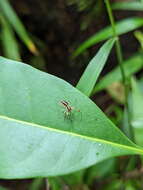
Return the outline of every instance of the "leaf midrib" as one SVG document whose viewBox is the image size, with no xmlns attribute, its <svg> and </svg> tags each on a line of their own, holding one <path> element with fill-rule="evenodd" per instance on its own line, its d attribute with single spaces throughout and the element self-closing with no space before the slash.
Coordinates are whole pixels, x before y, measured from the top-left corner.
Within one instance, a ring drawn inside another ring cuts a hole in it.
<svg viewBox="0 0 143 190">
<path fill-rule="evenodd" d="M 116 147 L 119 147 L 130 150 L 143 154 L 143 149 L 141 149 L 129 146 L 116 143 L 109 141 L 108 141 L 101 139 L 91 137 L 87 136 L 83 136 L 83 135 L 71 132 L 61 130 L 54 128 L 50 128 L 50 127 L 37 124 L 25 121 L 23 121 L 12 118 L 6 116 L 0 115 L 0 119 L 9 120 L 9 121 L 18 122 L 16 123 L 24 124 L 30 126 L 31 124 L 31 126 L 39 128 L 48 130 L 50 131 L 59 133 L 69 135 L 75 137 L 76 137 L 87 140 L 91 141 L 96 142 L 107 144 L 109 144 Z"/>
</svg>

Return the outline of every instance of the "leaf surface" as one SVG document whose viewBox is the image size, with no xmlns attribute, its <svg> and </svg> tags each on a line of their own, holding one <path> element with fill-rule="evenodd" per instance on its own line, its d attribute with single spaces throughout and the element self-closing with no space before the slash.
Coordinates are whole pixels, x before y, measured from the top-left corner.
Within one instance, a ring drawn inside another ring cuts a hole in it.
<svg viewBox="0 0 143 190">
<path fill-rule="evenodd" d="M 129 140 L 104 114 L 91 100 L 79 91 L 63 80 L 56 77 L 33 68 L 25 64 L 0 57 L 0 178 L 8 178 L 10 179 L 54 176 L 66 174 L 88 167 L 94 164 L 111 157 L 128 154 L 143 154 L 143 150 Z M 67 101 L 72 108 L 72 112 L 65 118 L 65 108 L 59 104 L 61 100 Z"/>
</svg>

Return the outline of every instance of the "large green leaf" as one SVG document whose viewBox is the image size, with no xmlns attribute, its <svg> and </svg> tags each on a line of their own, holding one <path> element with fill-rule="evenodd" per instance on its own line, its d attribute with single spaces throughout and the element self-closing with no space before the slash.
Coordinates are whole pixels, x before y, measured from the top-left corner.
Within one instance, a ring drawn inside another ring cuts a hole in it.
<svg viewBox="0 0 143 190">
<path fill-rule="evenodd" d="M 117 2 L 112 4 L 112 9 L 127 10 L 139 11 L 143 11 L 143 2 L 133 1 L 129 1 L 131 2 Z"/>
<path fill-rule="evenodd" d="M 143 154 L 143 150 L 129 140 L 104 114 L 90 99 L 66 82 L 56 77 L 40 71 L 22 63 L 6 59 L 1 57 L 0 60 L 0 178 L 24 178 L 41 176 L 41 177 L 61 175 L 73 172 L 85 168 L 108 158 L 121 155 L 130 154 Z M 72 106 L 72 110 L 69 115 L 65 115 L 60 104 L 62 100 L 67 101 Z"/>
<path fill-rule="evenodd" d="M 89 38 L 84 42 L 80 44 L 80 45 L 73 53 L 73 57 L 75 57 L 82 53 L 84 51 L 88 48 L 96 44 L 113 36 L 113 30 L 111 26 L 109 26 L 101 30 L 94 35 Z M 128 18 L 118 22 L 116 22 L 116 27 L 117 35 L 120 35 L 131 31 L 136 29 L 137 28 L 141 27 L 143 24 L 143 18 L 138 17 L 134 17 L 132 18 Z"/>
<path fill-rule="evenodd" d="M 94 93 L 99 91 L 102 90 L 110 85 L 115 82 L 123 80 L 122 79 L 122 77 L 121 72 L 119 66 L 118 66 L 109 73 L 102 78 L 103 79 L 98 82 L 93 91 Z M 140 70 L 143 66 L 143 59 L 142 55 L 138 54 L 136 55 L 135 55 L 129 58 L 128 60 L 124 61 L 123 65 L 126 76 L 127 77 Z"/>
<path fill-rule="evenodd" d="M 105 64 L 111 50 L 113 46 L 116 39 L 117 38 L 113 38 L 113 39 L 108 40 L 101 48 L 94 58 L 91 61 L 84 72 L 79 81 L 77 85 L 77 89 L 78 89 L 82 92 L 88 96 L 91 94 L 97 80 Z"/>
</svg>

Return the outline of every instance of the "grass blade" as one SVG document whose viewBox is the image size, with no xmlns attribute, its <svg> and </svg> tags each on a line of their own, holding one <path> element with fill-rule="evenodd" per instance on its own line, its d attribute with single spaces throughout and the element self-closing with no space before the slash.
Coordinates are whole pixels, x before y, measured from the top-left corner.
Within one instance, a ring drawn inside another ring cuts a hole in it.
<svg viewBox="0 0 143 190">
<path fill-rule="evenodd" d="M 1 38 L 3 47 L 4 55 L 8 58 L 19 61 L 21 60 L 20 55 L 20 53 L 18 45 L 16 40 L 15 37 L 14 33 L 11 27 L 8 23 L 4 18 L 4 16 L 3 18 L 1 14 L 0 16 L 0 20 L 2 25 L 1 34 Z"/>
<path fill-rule="evenodd" d="M 133 1 L 129 1 L 131 2 L 117 2 L 112 4 L 112 9 L 117 10 L 126 10 L 139 11 L 143 11 L 143 3 L 141 2 Z"/>
<path fill-rule="evenodd" d="M 131 81 L 132 86 L 132 90 L 131 99 L 130 105 L 132 109 L 131 110 L 132 119 L 131 120 L 133 121 L 131 121 L 134 132 L 135 140 L 136 143 L 142 146 L 143 146 L 143 94 L 142 94 L 137 82 L 133 77 Z"/>
<path fill-rule="evenodd" d="M 88 48 L 104 40 L 106 40 L 111 37 L 113 36 L 113 31 L 111 26 L 109 26 L 105 28 L 100 31 L 94 35 L 92 36 L 84 42 L 74 51 L 72 56 L 75 57 L 76 57 L 86 50 Z M 141 27 L 143 24 L 143 18 L 138 17 L 134 17 L 132 18 L 128 18 L 118 22 L 116 22 L 116 26 L 114 27 L 116 27 L 117 35 L 120 35 L 131 31 L 136 29 L 137 28 Z"/>
<path fill-rule="evenodd" d="M 24 26 L 20 20 L 11 6 L 8 1 L 9 0 L 0 0 L 0 10 L 7 19 L 9 22 L 13 27 L 16 32 L 20 38 L 25 44 L 32 53 L 37 54 L 38 52 L 34 44 L 30 38 Z"/>
<path fill-rule="evenodd" d="M 111 50 L 113 46 L 116 39 L 117 38 L 113 38 L 113 39 L 108 40 L 101 48 L 97 54 L 95 56 L 90 62 L 80 79 L 77 85 L 77 89 L 78 89 L 85 94 L 85 95 L 90 96 L 98 78 L 105 64 Z"/>
<path fill-rule="evenodd" d="M 93 93 L 95 93 L 102 90 L 107 87 L 114 82 L 120 81 L 122 80 L 121 71 L 120 73 L 120 69 L 121 68 L 117 67 L 114 69 L 109 73 L 103 77 L 95 87 L 93 91 Z M 125 73 L 127 77 L 135 73 L 140 70 L 143 66 L 143 62 L 142 55 L 138 54 L 130 58 L 123 63 L 124 67 Z"/>
</svg>

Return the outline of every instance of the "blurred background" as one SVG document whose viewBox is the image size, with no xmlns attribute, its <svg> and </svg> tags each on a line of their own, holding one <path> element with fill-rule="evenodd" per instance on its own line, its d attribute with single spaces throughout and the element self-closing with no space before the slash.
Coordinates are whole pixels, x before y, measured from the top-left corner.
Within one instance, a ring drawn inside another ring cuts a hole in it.
<svg viewBox="0 0 143 190">
<path fill-rule="evenodd" d="M 71 55 L 76 48 L 89 37 L 110 24 L 103 0 L 52 0 L 54 1 L 46 0 L 24 0 L 26 1 L 20 0 L 19 1 L 13 0 L 7 0 L 4 2 L 10 3 L 19 20 L 15 19 L 9 10 L 10 6 L 0 5 L 3 9 L 0 14 L 1 19 L 0 54 L 11 59 L 20 60 L 40 69 L 62 78 L 75 85 L 79 79 L 80 76 L 89 61 L 95 55 L 101 44 L 94 45 L 75 59 L 71 59 Z M 122 37 L 122 49 L 126 52 L 124 56 L 127 57 L 131 55 L 138 47 L 138 43 L 134 36 L 129 34 Z M 114 11 L 116 20 L 120 20 L 127 17 L 136 16 L 142 16 L 143 13 L 136 11 L 137 12 L 129 11 Z M 115 63 L 114 52 L 111 57 L 108 69 Z M 15 46 L 12 44 L 15 43 Z"/>
<path fill-rule="evenodd" d="M 34 67 L 59 77 L 67 81 L 75 86 L 80 78 L 81 75 L 89 62 L 104 42 L 101 42 L 93 44 L 88 48 L 83 51 L 77 56 L 73 56 L 76 49 L 85 41 L 90 37 L 103 30 L 106 26 L 110 25 L 110 23 L 104 2 L 103 0 L 0 0 L 0 55 L 11 59 L 24 62 Z M 122 103 L 120 100 L 120 95 L 113 95 L 114 91 L 110 93 L 103 91 L 93 96 L 92 98 L 101 109 L 117 124 L 121 123 L 122 111 Z M 127 32 L 120 37 L 124 60 L 130 58 L 133 54 L 142 52 L 143 37 L 142 30 L 139 24 L 134 30 Z M 8 189 L 11 190 L 39 190 L 46 189 L 46 179 L 29 180 L 0 180 L 0 190 Z M 104 186 L 110 183 L 110 180 L 107 176 L 104 180 L 100 180 L 100 173 L 98 177 L 95 173 L 87 171 L 82 176 L 85 181 L 88 182 L 91 189 L 104 189 Z M 143 18 L 143 9 L 138 8 L 134 10 L 127 8 L 123 10 L 117 7 L 113 11 L 116 22 L 127 18 L 138 17 Z M 107 63 L 102 73 L 101 78 L 117 66 L 117 61 L 115 51 L 113 50 L 110 55 Z M 128 2 L 124 0 L 112 0 L 110 4 Z M 139 77 L 142 76 L 142 69 L 140 68 L 134 71 Z M 88 190 L 83 184 L 76 189 Z M 116 87 L 116 92 L 122 90 L 120 85 Z M 63 189 L 68 189 L 68 186 L 65 185 Z M 113 188 L 109 187 L 108 189 L 121 189 L 119 188 Z M 113 112 L 114 105 L 117 105 Z M 120 169 L 124 167 L 121 164 Z M 65 182 L 68 181 L 66 176 Z M 53 184 L 52 178 L 50 183 Z M 111 167 L 111 171 L 115 169 Z M 87 177 L 91 174 L 91 178 Z M 116 184 L 120 184 L 118 180 Z M 131 188 L 127 190 L 135 190 Z M 111 164 L 112 160 L 108 163 Z M 112 107 L 108 106 L 112 104 Z M 113 177 L 117 180 L 115 176 Z"/>
</svg>

